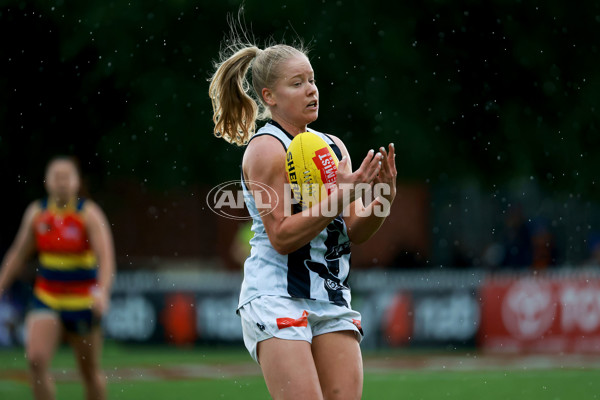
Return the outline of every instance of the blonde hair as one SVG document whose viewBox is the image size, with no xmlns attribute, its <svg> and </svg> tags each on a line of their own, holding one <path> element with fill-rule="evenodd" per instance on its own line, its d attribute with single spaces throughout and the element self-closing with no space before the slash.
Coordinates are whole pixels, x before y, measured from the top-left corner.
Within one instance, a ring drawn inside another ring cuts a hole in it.
<svg viewBox="0 0 600 400">
<path fill-rule="evenodd" d="M 299 55 L 308 56 L 301 44 L 298 48 L 282 44 L 272 45 L 262 50 L 255 45 L 242 43 L 240 39 L 235 39 L 232 44 L 220 53 L 220 62 L 215 64 L 215 72 L 210 80 L 209 95 L 211 99 L 213 110 L 214 134 L 230 143 L 234 143 L 239 146 L 246 145 L 255 132 L 256 126 L 256 120 L 263 120 L 271 118 L 270 112 L 262 97 L 262 88 L 272 88 L 280 75 L 279 67 L 282 62 Z M 246 75 L 250 68 L 252 75 L 252 91 Z"/>
</svg>

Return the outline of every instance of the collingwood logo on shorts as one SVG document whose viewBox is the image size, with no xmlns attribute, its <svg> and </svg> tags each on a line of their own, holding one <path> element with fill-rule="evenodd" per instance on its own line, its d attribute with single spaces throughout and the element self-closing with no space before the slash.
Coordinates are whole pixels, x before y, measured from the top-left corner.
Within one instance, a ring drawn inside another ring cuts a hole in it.
<svg viewBox="0 0 600 400">
<path fill-rule="evenodd" d="M 265 325 L 262 324 L 257 322 L 256 324 L 258 328 L 262 331 L 265 331 Z"/>
</svg>

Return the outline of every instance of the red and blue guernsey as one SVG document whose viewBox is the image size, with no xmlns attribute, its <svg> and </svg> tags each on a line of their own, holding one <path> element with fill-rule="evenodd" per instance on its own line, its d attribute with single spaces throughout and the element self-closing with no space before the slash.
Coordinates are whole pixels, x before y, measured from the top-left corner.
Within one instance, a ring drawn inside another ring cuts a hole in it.
<svg viewBox="0 0 600 400">
<path fill-rule="evenodd" d="M 75 200 L 65 208 L 60 208 L 45 199 L 40 201 L 41 211 L 34 220 L 34 229 L 39 259 L 39 264 L 34 289 L 35 298 L 44 305 L 57 311 L 71 311 L 90 310 L 93 301 L 91 292 L 97 281 L 97 258 L 91 249 L 84 221 L 81 212 L 85 202 L 83 199 Z"/>
</svg>

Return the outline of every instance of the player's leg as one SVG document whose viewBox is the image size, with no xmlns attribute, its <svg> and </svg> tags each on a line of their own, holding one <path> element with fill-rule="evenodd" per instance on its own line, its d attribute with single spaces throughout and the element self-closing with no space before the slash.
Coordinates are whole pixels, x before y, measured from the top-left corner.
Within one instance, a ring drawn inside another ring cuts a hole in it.
<svg viewBox="0 0 600 400">
<path fill-rule="evenodd" d="M 312 334 L 307 318 L 307 303 L 300 299 L 292 299 L 275 296 L 261 296 L 240 308 L 239 313 L 242 320 L 242 326 L 244 342 L 252 357 L 260 364 L 267 387 L 273 399 L 296 399 L 319 400 L 323 399 L 318 377 L 310 347 Z"/>
<path fill-rule="evenodd" d="M 325 400 L 340 399 L 349 400 L 361 398 L 363 386 L 363 368 L 361 351 L 355 331 L 346 330 L 322 334 L 313 337 L 312 352 L 323 394 Z"/>
<path fill-rule="evenodd" d="M 258 355 L 264 378 L 271 397 L 276 400 L 282 399 L 289 400 L 295 399 L 302 400 L 319 400 L 323 399 L 318 376 L 311 350 L 311 345 L 308 341 L 279 339 L 274 337 L 258 343 Z"/>
<path fill-rule="evenodd" d="M 32 387 L 34 398 L 38 400 L 46 400 L 55 399 L 55 384 L 50 372 L 50 368 L 51 360 L 59 343 L 62 332 L 62 326 L 60 322 L 58 314 L 48 310 L 36 310 L 29 313 L 26 323 L 26 345 L 25 343 L 26 356 L 31 374 Z"/>
<path fill-rule="evenodd" d="M 77 363 L 79 371 L 82 377 L 85 389 L 86 400 L 102 400 L 106 399 L 106 381 L 105 376 L 100 366 L 102 348 L 103 340 L 101 326 L 94 326 L 88 333 L 82 334 L 78 334 L 71 332 L 67 332 L 67 338 L 73 349 Z"/>
</svg>

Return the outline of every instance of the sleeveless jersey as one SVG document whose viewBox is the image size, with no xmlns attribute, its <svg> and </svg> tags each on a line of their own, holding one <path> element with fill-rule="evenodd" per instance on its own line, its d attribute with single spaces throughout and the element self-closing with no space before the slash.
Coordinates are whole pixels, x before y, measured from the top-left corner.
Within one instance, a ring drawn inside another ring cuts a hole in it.
<svg viewBox="0 0 600 400">
<path fill-rule="evenodd" d="M 92 306 L 92 289 L 96 283 L 97 277 L 97 259 L 90 246 L 81 212 L 84 204 L 83 198 L 63 209 L 59 209 L 45 199 L 40 202 L 41 212 L 34 220 L 34 230 L 39 259 L 39 263 L 34 288 L 34 296 L 45 305 L 57 311 L 70 311 L 88 309 Z"/>
<path fill-rule="evenodd" d="M 311 241 L 299 249 L 287 255 L 279 254 L 271 244 L 256 206 L 255 200 L 247 186 L 242 171 L 242 184 L 246 205 L 250 214 L 253 218 L 252 230 L 255 234 L 250 241 L 251 253 L 244 263 L 244 277 L 241 290 L 238 308 L 262 295 L 272 295 L 326 301 L 342 306 L 349 307 L 351 298 L 348 280 L 350 265 L 350 243 L 345 223 L 340 214 L 332 222 Z M 293 137 L 282 129 L 276 122 L 271 121 L 259 130 L 251 139 L 263 135 L 269 135 L 278 139 L 286 152 Z M 339 159 L 341 159 L 340 149 L 327 134 L 308 129 L 322 138 L 331 146 Z M 299 206 L 293 212 L 300 212 Z"/>
</svg>

